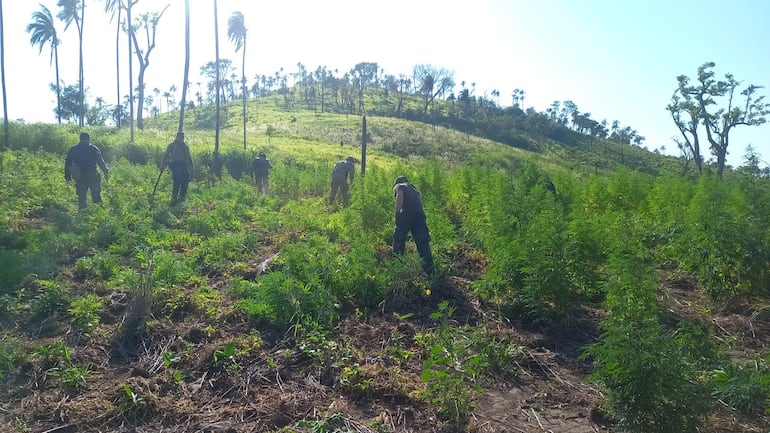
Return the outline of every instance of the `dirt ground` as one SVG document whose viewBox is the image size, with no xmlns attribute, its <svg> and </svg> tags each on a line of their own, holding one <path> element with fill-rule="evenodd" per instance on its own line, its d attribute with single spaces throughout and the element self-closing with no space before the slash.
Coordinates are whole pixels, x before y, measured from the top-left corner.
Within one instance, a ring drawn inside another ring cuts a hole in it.
<svg viewBox="0 0 770 433">
<path fill-rule="evenodd" d="M 141 339 L 125 338 L 120 330 L 120 319 L 128 307 L 127 294 L 115 292 L 99 326 L 87 340 L 77 336 L 66 323 L 31 327 L 16 316 L 0 319 L 5 330 L 32 347 L 65 339 L 74 363 L 90 365 L 93 372 L 82 389 L 68 393 L 48 379 L 36 364 L 29 362 L 0 381 L 0 432 L 67 433 L 148 432 L 183 433 L 312 432 L 521 432 L 590 433 L 618 431 L 599 408 L 602 394 L 595 384 L 585 380 L 591 366 L 578 358 L 584 346 L 598 339 L 602 310 L 581 307 L 558 330 L 494 320 L 494 314 L 467 290 L 482 265 L 458 251 L 455 261 L 464 268 L 463 276 L 445 276 L 437 293 L 425 301 L 411 318 L 403 321 L 385 308 L 362 320 L 347 316 L 340 324 L 335 344 L 327 348 L 332 352 L 345 348 L 345 365 L 356 365 L 359 376 L 371 379 L 371 387 L 364 392 L 342 389 L 336 379 L 341 366 L 326 365 L 293 344 L 292 335 L 263 335 L 255 337 L 246 321 L 232 308 L 224 308 L 214 332 L 202 326 L 208 319 L 191 315 L 180 321 L 164 318 L 155 319 Z M 414 338 L 434 326 L 428 317 L 442 298 L 455 304 L 457 322 L 492 328 L 520 346 L 515 375 L 499 376 L 474 397 L 475 409 L 466 423 L 457 426 L 440 421 L 436 408 L 415 393 L 423 388 L 421 351 Z M 764 351 L 770 337 L 770 315 L 738 309 L 721 309 L 711 315 L 718 337 L 739 341 L 745 356 Z M 661 298 L 673 315 L 695 317 L 706 301 L 701 292 L 687 281 L 673 280 L 661 284 Z M 704 431 L 712 433 L 767 432 L 770 426 L 767 418 L 747 419 L 726 408 L 716 409 Z M 213 365 L 211 359 L 227 342 L 237 340 L 239 348 L 253 346 L 247 355 L 238 357 L 237 366 L 226 361 Z M 398 364 L 383 354 L 383 348 L 392 346 L 394 335 L 403 336 L 404 347 L 416 355 Z M 185 354 L 185 358 L 169 367 L 163 353 Z"/>
</svg>

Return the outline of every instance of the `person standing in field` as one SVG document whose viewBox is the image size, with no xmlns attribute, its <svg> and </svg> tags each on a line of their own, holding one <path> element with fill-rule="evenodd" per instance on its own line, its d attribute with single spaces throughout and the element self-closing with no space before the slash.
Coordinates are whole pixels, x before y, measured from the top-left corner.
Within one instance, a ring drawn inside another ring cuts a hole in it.
<svg viewBox="0 0 770 433">
<path fill-rule="evenodd" d="M 109 169 L 102 156 L 100 149 L 90 142 L 90 135 L 84 132 L 80 134 L 79 143 L 69 149 L 65 159 L 65 165 L 64 170 L 65 180 L 69 182 L 74 179 L 76 192 L 78 201 L 78 206 L 81 211 L 87 208 L 87 193 L 90 190 L 93 203 L 101 203 L 101 178 L 97 170 L 97 164 L 104 174 L 106 182 L 109 178 Z"/>
<path fill-rule="evenodd" d="M 342 197 L 343 205 L 347 206 L 349 201 L 349 183 L 352 184 L 354 178 L 355 166 L 354 167 L 355 158 L 349 155 L 347 158 L 336 163 L 332 171 L 331 190 L 328 200 L 329 205 L 333 204 L 338 190 Z"/>
<path fill-rule="evenodd" d="M 258 157 L 253 160 L 251 164 L 251 175 L 254 179 L 257 190 L 266 195 L 269 194 L 269 178 L 268 180 L 269 171 L 272 167 L 264 152 L 260 152 Z"/>
<path fill-rule="evenodd" d="M 393 239 L 393 256 L 404 254 L 407 235 L 410 231 L 423 264 L 423 271 L 428 275 L 433 276 L 435 269 L 430 244 L 431 239 L 426 222 L 426 218 L 420 192 L 408 180 L 405 176 L 399 176 L 395 180 L 393 189 L 395 198 L 395 225 Z"/>
<path fill-rule="evenodd" d="M 185 136 L 183 132 L 178 132 L 174 141 L 168 145 L 160 166 L 161 172 L 169 164 L 172 174 L 173 185 L 172 190 L 172 200 L 183 200 L 186 198 L 189 182 L 195 176 L 194 165 L 189 146 L 184 141 Z"/>
</svg>

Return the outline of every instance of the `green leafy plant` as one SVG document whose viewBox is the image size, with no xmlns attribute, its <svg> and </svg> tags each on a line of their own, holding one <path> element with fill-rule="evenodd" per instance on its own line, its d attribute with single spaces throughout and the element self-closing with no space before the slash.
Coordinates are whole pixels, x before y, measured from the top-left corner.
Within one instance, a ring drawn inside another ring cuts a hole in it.
<svg viewBox="0 0 770 433">
<path fill-rule="evenodd" d="M 237 360 L 237 349 L 235 343 L 231 342 L 225 345 L 222 349 L 217 349 L 212 355 L 212 360 L 214 368 L 223 368 L 235 371 L 240 371 L 241 367 Z"/>
<path fill-rule="evenodd" d="M 355 396 L 368 396 L 372 390 L 373 379 L 371 377 L 367 377 L 366 372 L 357 362 L 353 364 L 344 366 L 337 377 L 335 385 L 340 389 L 350 393 Z"/>
<path fill-rule="evenodd" d="M 63 310 L 69 299 L 68 290 L 62 284 L 49 280 L 37 280 L 38 292 L 32 304 L 32 310 L 35 315 L 39 317 L 46 317 Z"/>
<path fill-rule="evenodd" d="M 69 349 L 63 341 L 60 341 L 52 344 L 38 346 L 35 353 L 35 357 L 40 361 L 42 370 L 46 370 L 69 364 L 71 358 Z"/>
<path fill-rule="evenodd" d="M 747 416 L 756 415 L 768 407 L 768 396 L 770 396 L 770 370 L 760 361 L 755 361 L 749 364 L 741 365 L 730 363 L 721 368 L 711 371 L 712 394 L 731 407 Z"/>
<path fill-rule="evenodd" d="M 69 365 L 61 367 L 55 368 L 48 371 L 48 375 L 58 378 L 63 388 L 69 390 L 79 390 L 86 386 L 87 381 L 91 375 L 91 371 L 88 366 L 80 365 Z"/>
<path fill-rule="evenodd" d="M 605 393 L 604 405 L 626 431 L 641 433 L 695 433 L 699 430 L 708 411 L 708 390 L 701 373 L 713 355 L 713 348 L 708 343 L 708 334 L 699 327 L 682 322 L 673 330 L 666 329 L 660 322 L 660 310 L 656 298 L 657 290 L 649 265 L 649 257 L 639 243 L 621 240 L 611 254 L 608 265 L 615 277 L 607 287 L 608 291 L 605 306 L 612 313 L 601 325 L 603 333 L 601 342 L 589 346 L 583 357 L 593 359 L 595 371 L 590 377 L 602 385 Z"/>
<path fill-rule="evenodd" d="M 18 366 L 20 361 L 24 359 L 23 352 L 23 346 L 10 336 L 4 335 L 0 340 L 0 379 L 2 379 L 4 375 Z"/>
<path fill-rule="evenodd" d="M 99 296 L 91 294 L 76 298 L 71 301 L 68 311 L 72 319 L 73 325 L 81 332 L 87 335 L 99 324 L 100 316 L 103 311 L 103 301 Z"/>
</svg>

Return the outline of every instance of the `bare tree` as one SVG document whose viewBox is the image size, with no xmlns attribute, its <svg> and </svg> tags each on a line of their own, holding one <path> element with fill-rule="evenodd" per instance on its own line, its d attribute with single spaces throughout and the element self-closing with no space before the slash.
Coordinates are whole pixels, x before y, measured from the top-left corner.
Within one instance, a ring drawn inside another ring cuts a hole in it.
<svg viewBox="0 0 770 433">
<path fill-rule="evenodd" d="M 168 4 L 161 12 L 145 13 L 140 15 L 135 24 L 132 25 L 132 31 L 128 32 L 134 48 L 139 65 L 138 84 L 138 94 L 137 127 L 143 130 L 143 119 L 142 114 L 143 110 L 145 85 L 144 80 L 145 73 L 150 64 L 150 55 L 155 46 L 156 30 L 158 22 L 169 6 Z M 142 49 L 139 44 L 137 36 L 137 30 L 142 31 L 145 38 L 146 48 Z"/>
<path fill-rule="evenodd" d="M 703 124 L 712 154 L 716 157 L 717 167 L 717 175 L 721 177 L 725 169 L 729 143 L 729 135 L 732 129 L 740 125 L 752 126 L 764 124 L 766 120 L 765 116 L 770 113 L 770 105 L 764 102 L 764 97 L 756 94 L 763 87 L 751 84 L 736 94 L 741 83 L 731 74 L 725 74 L 724 80 L 717 80 L 713 71 L 714 62 L 707 62 L 698 68 L 697 83 L 690 86 L 690 79 L 683 75 L 677 77 L 679 86 L 674 96 L 674 101 L 668 107 L 681 132 L 686 136 L 685 132 L 692 136 L 693 142 L 689 144 L 694 153 L 697 136 L 697 123 Z M 689 121 L 678 120 L 685 111 L 690 117 Z M 739 94 L 746 98 L 743 103 L 735 103 Z M 698 160 L 700 156 L 695 154 L 694 159 Z M 712 107 L 718 107 L 715 111 Z"/>
<path fill-rule="evenodd" d="M 451 90 L 455 85 L 453 73 L 445 68 L 437 68 L 431 65 L 423 64 L 414 66 L 413 70 L 414 84 L 423 96 L 424 108 L 424 112 L 427 113 L 428 106 L 432 103 L 437 96 Z"/>
</svg>

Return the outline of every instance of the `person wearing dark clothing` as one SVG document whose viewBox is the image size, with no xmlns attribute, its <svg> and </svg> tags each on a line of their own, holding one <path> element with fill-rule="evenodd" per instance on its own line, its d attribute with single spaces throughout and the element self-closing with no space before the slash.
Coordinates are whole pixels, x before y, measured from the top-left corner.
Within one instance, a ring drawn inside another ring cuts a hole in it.
<svg viewBox="0 0 770 433">
<path fill-rule="evenodd" d="M 109 169 L 102 156 L 100 149 L 94 145 L 90 143 L 90 135 L 87 133 L 81 133 L 79 143 L 69 149 L 65 159 L 64 175 L 67 182 L 74 179 L 79 209 L 82 210 L 87 208 L 87 194 L 90 189 L 92 201 L 95 203 L 102 203 L 101 192 L 101 178 L 97 170 L 97 164 L 101 169 L 105 177 L 105 181 L 109 179 Z"/>
<path fill-rule="evenodd" d="M 411 233 L 419 254 L 422 260 L 424 273 L 432 276 L 435 270 L 430 245 L 430 237 L 420 192 L 408 180 L 405 176 L 399 176 L 394 183 L 395 209 L 395 225 L 393 239 L 393 255 L 399 255 L 404 253 L 406 239 L 409 232 Z"/>
<path fill-rule="evenodd" d="M 251 164 L 251 175 L 254 179 L 257 190 L 266 195 L 269 194 L 269 182 L 268 177 L 269 171 L 272 167 L 264 152 L 260 152 L 259 157 L 254 159 Z"/>
<path fill-rule="evenodd" d="M 345 160 L 340 161 L 336 163 L 332 171 L 331 190 L 328 202 L 331 206 L 339 189 L 344 205 L 347 206 L 349 199 L 349 187 L 348 178 L 351 185 L 353 183 L 355 169 L 354 164 L 356 159 L 349 155 Z"/>
<path fill-rule="evenodd" d="M 185 200 L 190 180 L 194 177 L 194 165 L 189 146 L 184 141 L 184 133 L 179 132 L 173 142 L 168 145 L 161 163 L 160 170 L 162 171 L 169 164 L 172 174 L 173 185 L 172 190 L 172 200 Z"/>
</svg>

